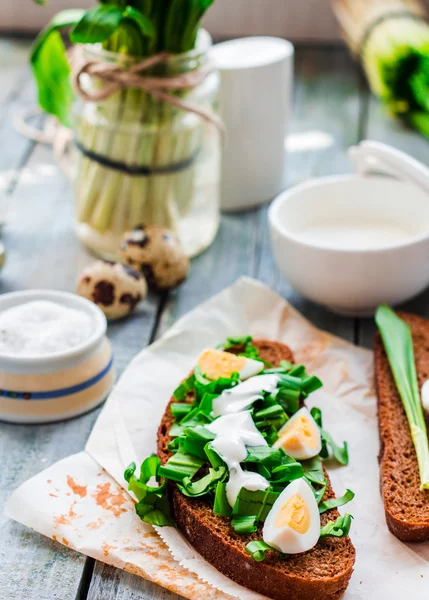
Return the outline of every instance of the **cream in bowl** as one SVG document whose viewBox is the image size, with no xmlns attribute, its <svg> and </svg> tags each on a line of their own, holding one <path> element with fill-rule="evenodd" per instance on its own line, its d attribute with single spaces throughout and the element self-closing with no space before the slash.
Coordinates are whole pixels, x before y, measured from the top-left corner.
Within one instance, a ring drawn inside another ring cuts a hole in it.
<svg viewBox="0 0 429 600">
<path fill-rule="evenodd" d="M 326 306 L 335 312 L 355 316 L 370 316 L 380 303 L 398 304 L 416 295 L 429 285 L 429 196 L 415 185 L 384 177 L 364 177 L 351 175 L 317 179 L 290 189 L 278 196 L 269 209 L 269 221 L 273 252 L 280 271 L 297 291 L 311 300 Z"/>
<path fill-rule="evenodd" d="M 73 294 L 51 291 L 29 291 L 0 295 L 0 419 L 12 422 L 30 423 L 54 421 L 78 415 L 91 409 L 104 400 L 113 385 L 114 377 L 111 346 L 106 337 L 106 320 L 101 310 L 90 302 Z"/>
</svg>

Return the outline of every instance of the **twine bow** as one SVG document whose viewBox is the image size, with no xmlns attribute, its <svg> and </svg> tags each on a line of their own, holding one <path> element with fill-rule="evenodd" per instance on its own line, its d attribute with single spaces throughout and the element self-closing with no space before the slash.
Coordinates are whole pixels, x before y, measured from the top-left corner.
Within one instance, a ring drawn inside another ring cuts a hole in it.
<svg viewBox="0 0 429 600">
<path fill-rule="evenodd" d="M 125 69 L 119 66 L 95 59 L 80 61 L 79 67 L 72 59 L 72 81 L 76 94 L 86 101 L 91 102 L 99 102 L 107 99 L 123 88 L 136 88 L 141 89 L 152 96 L 182 110 L 196 114 L 216 127 L 224 137 L 226 132 L 223 120 L 213 112 L 187 102 L 180 98 L 166 91 L 190 90 L 200 85 L 213 70 L 213 66 L 207 65 L 179 75 L 162 77 L 145 75 L 145 71 L 171 57 L 168 52 L 161 52 Z M 80 77 L 85 74 L 96 77 L 104 82 L 103 87 L 89 91 L 83 88 Z"/>
</svg>

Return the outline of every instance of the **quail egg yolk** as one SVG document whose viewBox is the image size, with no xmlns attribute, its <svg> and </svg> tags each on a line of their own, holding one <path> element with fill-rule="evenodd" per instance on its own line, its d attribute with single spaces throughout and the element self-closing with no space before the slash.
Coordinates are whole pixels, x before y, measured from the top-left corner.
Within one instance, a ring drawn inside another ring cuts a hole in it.
<svg viewBox="0 0 429 600">
<path fill-rule="evenodd" d="M 285 449 L 298 450 L 301 448 L 302 443 L 311 448 L 317 448 L 319 441 L 319 437 L 312 424 L 306 417 L 304 414 L 297 419 L 290 423 L 290 427 L 285 427 L 285 431 L 280 439 L 280 443 Z"/>
<path fill-rule="evenodd" d="M 302 496 L 298 494 L 295 494 L 290 497 L 279 512 L 275 521 L 275 526 L 279 528 L 287 526 L 301 534 L 305 534 L 308 530 L 310 526 L 310 512 Z"/>
<path fill-rule="evenodd" d="M 238 373 L 241 381 L 248 379 L 257 375 L 264 369 L 264 364 L 261 360 L 257 360 L 242 356 L 237 356 L 229 352 L 212 349 L 207 349 L 200 356 L 197 363 L 201 368 L 203 372 L 209 379 L 214 380 L 221 377 L 229 377 L 234 373 Z"/>
</svg>

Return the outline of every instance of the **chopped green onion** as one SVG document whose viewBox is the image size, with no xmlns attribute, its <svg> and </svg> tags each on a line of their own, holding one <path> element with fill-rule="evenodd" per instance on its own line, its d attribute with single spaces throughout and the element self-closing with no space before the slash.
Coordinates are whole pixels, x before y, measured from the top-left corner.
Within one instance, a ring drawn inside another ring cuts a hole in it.
<svg viewBox="0 0 429 600">
<path fill-rule="evenodd" d="M 146 484 L 153 476 L 158 483 L 160 477 L 159 472 L 161 464 L 159 458 L 153 455 L 144 460 L 141 466 L 139 479 L 135 476 L 136 466 L 134 462 L 130 464 L 124 473 L 124 478 L 129 484 L 128 489 L 134 493 L 138 500 L 143 499 L 148 494 L 152 493 L 163 494 L 166 486 L 165 482 L 160 486 L 150 486 Z"/>
<path fill-rule="evenodd" d="M 265 521 L 268 514 L 279 495 L 277 492 L 266 490 L 251 491 L 244 488 L 241 488 L 232 511 L 233 516 L 256 516 L 259 521 Z"/>
<path fill-rule="evenodd" d="M 319 505 L 322 501 L 326 491 L 328 483 L 328 479 L 325 479 L 324 483 L 321 487 L 317 489 L 310 483 L 311 486 L 313 490 L 317 502 Z"/>
<path fill-rule="evenodd" d="M 353 517 L 349 513 L 345 513 L 344 515 L 337 518 L 336 521 L 329 521 L 326 525 L 321 528 L 320 533 L 320 539 L 328 537 L 340 537 L 338 538 L 346 537 L 349 533 Z"/>
<path fill-rule="evenodd" d="M 418 461 L 420 476 L 420 490 L 429 489 L 429 446 L 428 437 L 419 390 L 411 331 L 407 323 L 396 315 L 388 306 L 382 305 L 377 310 L 375 319 L 379 330 L 394 379 L 406 413 Z"/>
<path fill-rule="evenodd" d="M 257 517 L 253 515 L 254 516 L 250 515 L 246 516 L 239 516 L 232 518 L 231 525 L 235 532 L 241 535 L 253 533 L 257 530 Z"/>
<path fill-rule="evenodd" d="M 195 381 L 197 383 L 203 386 L 207 386 L 212 385 L 212 381 L 205 377 L 200 366 L 196 365 L 194 369 Z"/>
<path fill-rule="evenodd" d="M 319 456 L 316 456 L 312 458 L 301 462 L 304 472 L 305 478 L 309 481 L 320 485 L 324 485 L 325 481 L 325 477 L 321 460 Z"/>
<path fill-rule="evenodd" d="M 345 493 L 342 497 L 338 498 L 330 499 L 323 502 L 319 505 L 319 513 L 321 514 L 329 510 L 346 504 L 353 499 L 355 495 L 353 491 L 347 489 Z"/>
<path fill-rule="evenodd" d="M 130 480 L 134 474 L 136 470 L 136 463 L 134 462 L 132 462 L 127 468 L 124 473 L 124 479 L 129 483 Z"/>
<path fill-rule="evenodd" d="M 253 415 L 255 421 L 264 420 L 264 419 L 283 418 L 286 422 L 286 416 L 282 407 L 278 404 L 274 404 L 256 412 Z"/>
<path fill-rule="evenodd" d="M 276 550 L 270 546 L 263 541 L 251 541 L 246 546 L 246 550 L 251 556 L 255 561 L 260 562 L 266 559 L 266 552 L 270 550 Z"/>
<path fill-rule="evenodd" d="M 159 458 L 153 455 L 143 461 L 138 480 L 135 475 L 136 467 L 135 463 L 131 463 L 124 473 L 124 477 L 129 484 L 129 490 L 134 492 L 138 500 L 135 508 L 138 515 L 143 521 L 156 525 L 163 526 L 172 524 L 169 504 L 165 494 L 166 490 L 166 484 L 165 480 L 160 486 L 148 486 L 147 483 L 151 478 L 155 478 L 159 482 L 161 465 Z"/>
<path fill-rule="evenodd" d="M 201 425 L 197 425 L 194 427 L 186 427 L 183 432 L 180 438 L 180 446 L 184 452 L 191 454 L 205 460 L 207 459 L 205 448 L 206 444 L 214 439 L 215 437 L 211 432 Z"/>
<path fill-rule="evenodd" d="M 172 403 L 170 407 L 171 413 L 172 415 L 175 419 L 180 421 L 180 419 L 187 415 L 192 409 L 192 405 L 187 403 Z"/>
<path fill-rule="evenodd" d="M 165 478 L 181 483 L 185 477 L 192 478 L 206 461 L 202 459 L 179 450 L 177 453 L 170 457 L 167 463 L 159 468 L 159 475 Z"/>
<path fill-rule="evenodd" d="M 329 458 L 328 444 L 330 446 L 334 458 L 343 466 L 347 465 L 349 460 L 348 453 L 348 446 L 347 442 L 343 442 L 343 446 L 338 446 L 334 441 L 332 437 L 322 426 L 322 414 L 320 408 L 313 407 L 310 412 L 319 427 L 321 436 L 322 446 L 320 454 L 321 458 Z"/>
<path fill-rule="evenodd" d="M 314 376 L 315 375 L 311 376 L 306 375 L 302 380 L 302 390 L 307 396 L 314 392 L 322 387 L 323 387 L 323 385 L 321 381 L 318 377 Z"/>
<path fill-rule="evenodd" d="M 170 525 L 174 525 L 170 515 L 170 507 L 168 499 L 166 496 L 160 496 L 157 494 L 149 494 L 135 505 L 136 512 L 141 519 L 143 521 L 160 527 Z"/>
<path fill-rule="evenodd" d="M 220 467 L 225 465 L 224 461 L 222 459 L 219 455 L 214 449 L 211 445 L 209 441 L 205 447 L 205 453 L 212 467 L 216 469 Z"/>
<path fill-rule="evenodd" d="M 326 444 L 330 446 L 332 453 L 334 457 L 340 464 L 344 466 L 348 464 L 349 459 L 348 454 L 348 445 L 346 441 L 344 442 L 342 447 L 337 445 L 334 441 L 331 435 L 326 431 L 322 429 L 321 434 L 322 439 Z"/>
<path fill-rule="evenodd" d="M 233 347 L 241 346 L 245 346 L 252 341 L 252 337 L 249 335 L 244 336 L 235 336 L 227 337 L 227 341 L 223 344 L 218 345 L 217 348 L 223 350 L 228 350 Z"/>
<path fill-rule="evenodd" d="M 272 446 L 278 439 L 278 435 L 277 430 L 271 423 L 267 428 L 263 427 L 259 428 L 262 432 L 262 434 L 264 438 L 268 445 Z"/>
<path fill-rule="evenodd" d="M 268 446 L 252 446 L 247 448 L 248 454 L 244 461 L 244 463 L 252 462 L 261 463 L 265 465 L 280 465 L 285 454 L 283 449 L 275 448 Z"/>
<path fill-rule="evenodd" d="M 219 481 L 216 486 L 215 493 L 215 497 L 213 509 L 214 514 L 225 517 L 230 517 L 232 513 L 232 510 L 228 502 L 226 494 L 226 483 Z"/>
<path fill-rule="evenodd" d="M 210 418 L 211 418 L 211 414 L 213 410 L 213 403 L 214 399 L 218 397 L 218 395 L 209 393 L 206 392 L 203 396 L 201 401 L 199 405 L 199 409 L 201 413 Z"/>
<path fill-rule="evenodd" d="M 322 430 L 323 426 L 322 419 L 322 413 L 320 409 L 316 407 L 313 407 L 310 412 L 319 428 L 320 429 Z M 322 446 L 321 450 L 319 454 L 321 458 L 328 458 L 329 456 L 329 452 L 327 446 L 327 444 L 321 433 L 321 438 Z"/>
<path fill-rule="evenodd" d="M 253 469 L 263 477 L 268 480 L 270 479 L 271 475 L 271 471 L 265 466 L 261 463 L 255 463 L 250 465 L 249 470 L 253 470 Z"/>
<path fill-rule="evenodd" d="M 304 476 L 304 470 L 302 465 L 298 462 L 293 459 L 290 459 L 290 462 L 286 462 L 272 469 L 272 475 L 270 479 L 271 482 L 277 484 L 289 482 L 300 478 Z"/>
<path fill-rule="evenodd" d="M 291 389 L 285 386 L 281 386 L 278 390 L 276 397 L 277 400 L 288 416 L 296 413 L 299 409 L 300 405 L 301 391 L 300 389 Z"/>
<path fill-rule="evenodd" d="M 177 387 L 173 393 L 174 398 L 179 401 L 184 401 L 190 391 L 191 393 L 195 388 L 195 378 L 194 373 L 183 382 Z"/>
<path fill-rule="evenodd" d="M 191 497 L 199 497 L 207 494 L 210 490 L 214 488 L 217 482 L 223 478 L 228 474 L 226 467 L 222 466 L 216 469 L 209 469 L 209 473 L 201 478 L 200 480 L 192 482 L 189 477 L 184 478 L 182 485 L 178 484 L 180 491 L 185 495 Z"/>
</svg>

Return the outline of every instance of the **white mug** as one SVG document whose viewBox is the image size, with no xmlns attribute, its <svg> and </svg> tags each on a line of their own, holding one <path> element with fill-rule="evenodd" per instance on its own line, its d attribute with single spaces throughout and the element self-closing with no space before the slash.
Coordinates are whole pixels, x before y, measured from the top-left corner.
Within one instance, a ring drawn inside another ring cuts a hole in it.
<svg viewBox="0 0 429 600">
<path fill-rule="evenodd" d="M 235 211 L 253 207 L 270 200 L 285 187 L 285 139 L 292 98 L 294 48 L 292 44 L 284 39 L 272 37 L 250 37 L 223 42 L 212 47 L 212 57 L 221 74 L 221 84 L 219 108 L 227 130 L 227 138 L 222 161 L 221 206 L 224 211 Z"/>
</svg>

